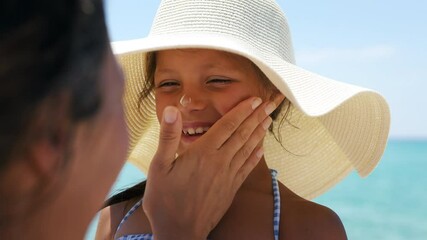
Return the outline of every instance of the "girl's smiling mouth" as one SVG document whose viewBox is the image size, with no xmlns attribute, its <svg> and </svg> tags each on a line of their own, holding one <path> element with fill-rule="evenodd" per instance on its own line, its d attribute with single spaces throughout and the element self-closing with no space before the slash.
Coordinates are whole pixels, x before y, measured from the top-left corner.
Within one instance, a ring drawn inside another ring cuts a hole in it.
<svg viewBox="0 0 427 240">
<path fill-rule="evenodd" d="M 200 127 L 193 127 L 183 128 L 183 131 L 182 131 L 184 135 L 191 136 L 202 135 L 209 130 L 210 127 L 204 127 L 198 126 Z"/>
<path fill-rule="evenodd" d="M 182 134 L 181 141 L 188 143 L 190 143 L 196 140 L 201 136 L 207 132 L 213 124 L 214 123 L 208 122 L 187 122 L 183 124 Z"/>
</svg>

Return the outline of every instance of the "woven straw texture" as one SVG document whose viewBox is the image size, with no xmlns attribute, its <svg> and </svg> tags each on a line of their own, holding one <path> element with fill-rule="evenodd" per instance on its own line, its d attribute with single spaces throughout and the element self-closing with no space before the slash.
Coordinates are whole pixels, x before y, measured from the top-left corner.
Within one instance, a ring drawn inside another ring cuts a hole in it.
<svg viewBox="0 0 427 240">
<path fill-rule="evenodd" d="M 126 78 L 125 106 L 131 138 L 131 148 L 129 154 L 129 160 L 146 173 L 157 146 L 159 127 L 155 112 L 153 95 L 149 96 L 138 107 L 138 101 L 144 82 L 143 75 L 144 53 L 166 49 L 191 48 L 202 48 L 222 50 L 244 56 L 256 64 L 272 82 L 292 103 L 290 114 L 290 124 L 285 124 L 280 130 L 282 146 L 270 135 L 266 136 L 264 143 L 266 161 L 269 167 L 278 170 L 278 179 L 300 196 L 310 199 L 322 194 L 340 181 L 354 169 L 363 177 L 368 175 L 378 163 L 386 146 L 390 123 L 390 115 L 387 103 L 383 97 L 375 91 L 340 82 L 315 74 L 296 66 L 288 24 L 284 14 L 276 3 L 271 0 L 163 0 L 160 6 L 148 38 L 112 43 L 113 49 L 123 67 Z"/>
</svg>

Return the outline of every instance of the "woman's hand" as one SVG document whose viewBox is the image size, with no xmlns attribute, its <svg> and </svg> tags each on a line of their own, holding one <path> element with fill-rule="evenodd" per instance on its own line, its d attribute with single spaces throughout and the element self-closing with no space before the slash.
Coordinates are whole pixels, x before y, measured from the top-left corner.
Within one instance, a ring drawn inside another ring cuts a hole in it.
<svg viewBox="0 0 427 240">
<path fill-rule="evenodd" d="M 209 233 L 217 224 L 230 206 L 237 191 L 243 182 L 262 157 L 264 151 L 257 146 L 263 138 L 272 121 L 269 115 L 277 106 L 273 102 L 261 104 L 261 98 L 250 98 L 242 102 L 225 115 L 211 127 L 207 133 L 202 136 L 187 149 L 184 153 L 176 158 L 176 153 L 182 133 L 182 120 L 178 109 L 171 107 L 165 108 L 161 125 L 160 140 L 157 152 L 150 166 L 144 198 L 143 208 L 150 221 L 153 232 L 157 240 L 164 239 L 205 239 Z"/>
</svg>

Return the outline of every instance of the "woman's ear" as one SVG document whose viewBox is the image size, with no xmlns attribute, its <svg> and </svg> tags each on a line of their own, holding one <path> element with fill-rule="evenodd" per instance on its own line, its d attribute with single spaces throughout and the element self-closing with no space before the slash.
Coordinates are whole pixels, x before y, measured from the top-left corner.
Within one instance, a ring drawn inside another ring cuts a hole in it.
<svg viewBox="0 0 427 240">
<path fill-rule="evenodd" d="M 65 154 L 64 148 L 60 144 L 54 143 L 46 137 L 39 139 L 35 140 L 28 149 L 26 154 L 26 158 L 29 162 L 36 175 L 38 175 L 42 178 L 46 179 L 51 177 L 55 174 L 59 167 L 65 159 L 63 159 Z"/>
<path fill-rule="evenodd" d="M 46 100 L 40 107 L 37 112 L 30 130 L 27 149 L 26 153 L 26 157 L 33 168 L 36 174 L 38 174 L 43 178 L 48 178 L 56 174 L 59 168 L 64 165 L 69 147 L 70 143 L 71 123 L 69 111 L 69 98 L 67 94 L 62 94 L 59 96 L 54 96 Z"/>
<path fill-rule="evenodd" d="M 53 98 L 49 101 L 45 100 L 37 106 L 32 115 L 30 126 L 27 126 L 21 141 L 15 147 L 11 156 L 10 163 L 6 166 L 7 168 L 0 176 L 0 192 L 6 194 L 0 198 L 3 204 L 7 207 L 7 212 L 0 214 L 2 216 L 7 215 L 23 217 L 28 214 L 27 209 L 34 207 L 34 200 L 46 202 L 44 198 L 50 189 L 63 179 L 64 167 L 68 159 L 66 159 L 71 144 L 69 135 L 70 131 L 70 121 L 68 111 L 68 105 L 62 101 L 57 101 L 61 98 Z"/>
</svg>

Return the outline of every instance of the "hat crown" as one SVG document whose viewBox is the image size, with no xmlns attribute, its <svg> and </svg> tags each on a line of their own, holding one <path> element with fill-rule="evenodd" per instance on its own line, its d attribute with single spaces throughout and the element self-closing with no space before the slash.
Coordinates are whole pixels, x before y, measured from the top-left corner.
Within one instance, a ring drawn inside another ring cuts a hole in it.
<svg viewBox="0 0 427 240">
<path fill-rule="evenodd" d="M 259 53 L 265 56 L 276 56 L 290 63 L 295 63 L 290 33 L 286 18 L 284 14 L 274 0 L 163 0 L 159 7 L 150 32 L 150 36 L 157 35 L 166 35 L 189 34 L 199 34 L 217 36 L 223 36 L 229 39 L 235 39 L 248 45 Z"/>
</svg>

